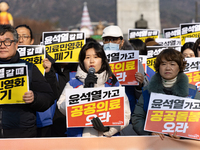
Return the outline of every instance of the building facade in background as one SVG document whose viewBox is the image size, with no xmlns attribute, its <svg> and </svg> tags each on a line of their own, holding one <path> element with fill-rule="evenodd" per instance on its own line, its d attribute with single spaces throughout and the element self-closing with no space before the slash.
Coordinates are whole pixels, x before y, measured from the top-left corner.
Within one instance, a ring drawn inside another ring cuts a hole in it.
<svg viewBox="0 0 200 150">
<path fill-rule="evenodd" d="M 143 18 L 146 22 L 147 20 L 147 29 L 156 29 L 160 30 L 161 28 L 160 17 L 159 0 L 116 0 L 117 21 L 117 24 L 121 29 L 127 39 L 128 29 L 132 28 L 130 29 L 137 28 L 135 27 L 137 20 L 138 22 L 141 18 L 141 15 L 143 15 Z"/>
</svg>

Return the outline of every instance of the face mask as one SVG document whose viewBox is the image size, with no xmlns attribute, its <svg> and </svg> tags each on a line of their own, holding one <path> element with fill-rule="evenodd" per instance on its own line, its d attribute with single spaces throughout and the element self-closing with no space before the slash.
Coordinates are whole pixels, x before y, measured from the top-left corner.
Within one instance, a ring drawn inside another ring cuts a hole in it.
<svg viewBox="0 0 200 150">
<path fill-rule="evenodd" d="M 104 44 L 103 48 L 104 46 L 104 50 L 119 50 L 119 44 L 111 43 L 106 43 L 108 44 Z"/>
</svg>

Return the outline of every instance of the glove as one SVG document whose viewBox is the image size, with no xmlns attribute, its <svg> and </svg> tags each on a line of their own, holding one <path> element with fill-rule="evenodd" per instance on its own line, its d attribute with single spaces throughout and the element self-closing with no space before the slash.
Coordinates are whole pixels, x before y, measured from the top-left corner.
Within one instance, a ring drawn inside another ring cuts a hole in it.
<svg viewBox="0 0 200 150">
<path fill-rule="evenodd" d="M 90 87 L 90 84 L 93 83 L 97 83 L 97 79 L 98 79 L 96 75 L 94 74 L 89 73 L 85 79 L 85 87 L 84 85 L 85 88 Z"/>
<path fill-rule="evenodd" d="M 100 119 L 97 117 L 95 119 L 94 117 L 91 121 L 93 125 L 93 128 L 101 132 L 104 132 L 109 131 L 110 128 L 109 127 L 105 127 L 102 123 Z"/>
</svg>

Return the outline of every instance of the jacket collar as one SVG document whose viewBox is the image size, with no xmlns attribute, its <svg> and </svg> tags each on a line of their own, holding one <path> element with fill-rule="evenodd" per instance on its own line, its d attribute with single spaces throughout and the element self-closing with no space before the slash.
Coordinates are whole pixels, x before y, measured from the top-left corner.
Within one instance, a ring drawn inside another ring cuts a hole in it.
<svg viewBox="0 0 200 150">
<path fill-rule="evenodd" d="M 188 79 L 187 75 L 183 73 L 179 73 L 177 77 L 177 80 L 171 88 L 173 95 L 184 97 L 188 96 Z M 147 90 L 148 88 L 149 92 L 162 93 L 164 93 L 163 88 L 164 90 L 164 86 L 162 85 L 162 81 L 161 77 L 159 73 L 156 73 L 151 79 L 148 85 L 147 86 Z"/>
<path fill-rule="evenodd" d="M 19 62 L 20 56 L 18 51 L 16 51 L 16 53 L 11 59 L 6 61 L 1 59 L 0 60 L 0 64 L 2 64 L 5 63 L 3 64 L 15 63 Z"/>
</svg>

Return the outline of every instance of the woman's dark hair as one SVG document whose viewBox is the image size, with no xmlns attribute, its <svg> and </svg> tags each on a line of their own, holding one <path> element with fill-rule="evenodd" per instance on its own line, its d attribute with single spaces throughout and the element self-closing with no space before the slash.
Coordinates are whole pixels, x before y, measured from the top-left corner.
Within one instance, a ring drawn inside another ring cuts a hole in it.
<svg viewBox="0 0 200 150">
<path fill-rule="evenodd" d="M 162 59 L 164 59 L 168 61 L 175 61 L 179 66 L 180 71 L 178 72 L 183 72 L 184 68 L 185 70 L 186 64 L 188 62 L 186 62 L 182 53 L 176 50 L 172 49 L 166 49 L 162 51 L 161 52 L 157 57 L 155 62 L 154 67 L 157 73 L 158 71 L 159 73 L 159 69 L 161 62 L 162 64 Z"/>
<path fill-rule="evenodd" d="M 80 67 L 83 71 L 87 73 L 87 69 L 86 71 L 84 64 L 84 60 L 86 55 L 86 51 L 91 48 L 95 48 L 94 49 L 98 57 L 100 57 L 102 60 L 102 64 L 100 70 L 96 73 L 101 73 L 106 70 L 106 74 L 108 75 L 108 79 L 107 79 L 108 81 L 109 77 L 112 77 L 112 86 L 114 86 L 117 81 L 117 79 L 113 73 L 112 72 L 108 62 L 107 57 L 103 49 L 103 47 L 97 42 L 91 41 L 87 43 L 82 47 L 82 48 L 79 54 L 79 63 Z"/>
<path fill-rule="evenodd" d="M 200 49 L 198 51 L 198 49 L 200 42 L 200 38 L 198 38 L 194 44 L 193 50 L 196 51 L 197 55 L 198 56 L 194 55 L 197 57 L 199 57 L 198 54 L 198 52 Z"/>
<path fill-rule="evenodd" d="M 129 40 L 129 41 L 134 49 L 135 50 L 139 50 L 139 55 L 147 55 L 147 49 L 145 44 L 142 40 L 138 39 L 133 39 Z"/>
<path fill-rule="evenodd" d="M 25 24 L 21 24 L 23 25 L 18 25 L 15 29 L 22 27 L 23 27 L 27 28 L 30 32 L 31 38 L 32 41 L 33 37 L 33 36 L 31 28 L 27 25 Z"/>
<path fill-rule="evenodd" d="M 91 42 L 89 41 L 98 42 L 96 40 L 90 37 L 88 38 L 86 38 L 86 43 Z"/>
<path fill-rule="evenodd" d="M 145 39 L 145 44 L 151 41 L 155 41 L 154 38 L 149 38 Z"/>
<path fill-rule="evenodd" d="M 196 50 L 195 52 L 193 48 L 194 48 L 194 42 L 186 42 L 181 48 L 181 52 L 183 55 L 184 50 L 188 49 L 188 48 L 192 50 L 194 53 L 196 58 L 197 56 L 198 58 L 198 54 Z"/>
</svg>

